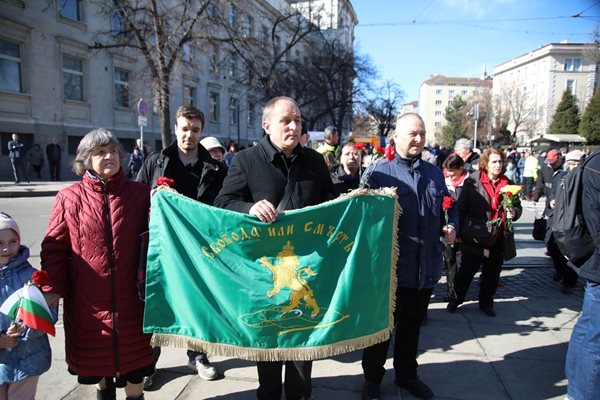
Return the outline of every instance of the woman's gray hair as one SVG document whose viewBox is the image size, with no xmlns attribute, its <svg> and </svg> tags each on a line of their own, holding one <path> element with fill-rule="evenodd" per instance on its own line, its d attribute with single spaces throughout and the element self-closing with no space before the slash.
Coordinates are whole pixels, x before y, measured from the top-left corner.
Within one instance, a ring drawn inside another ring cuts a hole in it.
<svg viewBox="0 0 600 400">
<path fill-rule="evenodd" d="M 99 128 L 89 132 L 83 137 L 78 146 L 75 160 L 73 162 L 73 170 L 78 176 L 83 176 L 86 170 L 92 170 L 91 157 L 94 150 L 99 147 L 111 144 L 116 144 L 118 151 L 121 165 L 123 165 L 126 155 L 125 151 L 114 134 L 105 128 Z"/>
</svg>

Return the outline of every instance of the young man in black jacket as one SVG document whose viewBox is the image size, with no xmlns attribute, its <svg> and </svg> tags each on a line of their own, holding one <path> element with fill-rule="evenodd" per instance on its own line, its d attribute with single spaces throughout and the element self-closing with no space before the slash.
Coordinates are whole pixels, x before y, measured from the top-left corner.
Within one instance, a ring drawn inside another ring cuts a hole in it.
<svg viewBox="0 0 600 400">
<path fill-rule="evenodd" d="M 175 127 L 176 141 L 160 152 L 154 153 L 147 157 L 137 177 L 137 181 L 144 183 L 155 189 L 157 179 L 163 176 L 174 180 L 173 188 L 185 196 L 209 205 L 213 205 L 215 199 L 222 186 L 226 173 L 226 168 L 220 163 L 212 158 L 210 154 L 199 142 L 205 120 L 204 114 L 198 108 L 189 105 L 179 107 L 176 113 L 176 122 Z M 218 376 L 218 372 L 210 363 L 205 353 L 188 350 L 188 367 L 196 372 L 203 380 L 215 380 Z M 154 347 L 155 363 L 160 355 L 160 347 Z M 145 378 L 145 388 L 152 386 L 152 377 Z"/>
</svg>

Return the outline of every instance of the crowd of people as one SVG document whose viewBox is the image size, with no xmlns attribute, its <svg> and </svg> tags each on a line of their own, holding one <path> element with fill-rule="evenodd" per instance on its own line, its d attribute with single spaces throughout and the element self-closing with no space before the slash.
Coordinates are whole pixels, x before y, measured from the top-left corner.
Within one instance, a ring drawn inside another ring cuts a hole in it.
<svg viewBox="0 0 600 400">
<path fill-rule="evenodd" d="M 36 143 L 29 149 L 25 152 L 25 145 L 21 142 L 17 133 L 11 135 L 12 140 L 8 141 L 8 154 L 12 167 L 14 178 L 14 183 L 17 184 L 24 182 L 30 183 L 30 178 L 31 168 L 35 173 L 37 178 L 42 180 L 42 169 L 46 161 L 48 162 L 49 173 L 51 181 L 60 181 L 60 171 L 61 149 L 57 138 L 53 138 L 51 142 L 46 146 L 45 153 L 41 150 L 40 144 Z"/>
<path fill-rule="evenodd" d="M 176 111 L 175 141 L 158 153 L 133 152 L 126 167 L 126 155 L 116 136 L 104 128 L 91 131 L 80 141 L 73 167 L 82 180 L 61 190 L 54 201 L 41 251 L 41 267 L 50 280 L 41 287 L 49 307 L 55 311 L 62 297 L 67 369 L 80 383 L 96 385 L 98 399 L 116 399 L 116 388 L 123 388 L 128 400 L 143 399 L 144 388 L 152 386 L 161 347 L 150 347 L 150 336 L 142 331 L 144 295 L 136 279 L 145 262 L 143 251 L 147 244 L 148 210 L 160 178 L 172 179 L 174 190 L 195 201 L 251 215 L 266 223 L 273 223 L 281 212 L 319 204 L 356 188 L 386 189 L 404 210 L 398 222 L 397 246 L 402 249 L 396 265 L 397 285 L 395 296 L 393 364 L 396 385 L 423 399 L 433 398 L 433 391 L 419 378 L 417 358 L 420 329 L 427 319 L 427 310 L 434 287 L 446 271 L 448 286 L 447 312 L 456 313 L 478 270 L 482 271 L 478 302 L 482 314 L 495 317 L 494 299 L 503 262 L 517 256 L 512 225 L 522 214 L 521 197 L 506 195 L 506 189 L 524 183 L 524 199 L 539 200 L 543 194 L 546 199 L 545 216 L 552 218 L 555 183 L 579 163 L 584 154 L 576 149 L 563 155 L 557 150 L 548 151 L 541 163 L 529 149 L 520 157 L 514 148 L 474 150 L 470 139 L 459 139 L 451 152 L 444 153 L 434 145 L 426 147 L 425 123 L 417 113 L 399 115 L 384 157 L 376 157 L 376 150 L 349 137 L 342 141 L 336 127 L 325 128 L 325 142 L 315 150 L 307 146 L 308 133 L 302 130 L 301 113 L 294 99 L 279 96 L 265 103 L 262 120 L 265 137 L 249 149 L 238 150 L 234 142 L 225 147 L 214 137 L 201 138 L 205 122 L 204 113 L 194 106 L 182 106 Z M 48 337 L 2 315 L 0 319 L 0 398 L 33 399 L 38 376 L 50 367 Z M 312 361 L 257 362 L 257 399 L 311 399 Z M 0 256 L 2 301 L 19 289 L 35 270 L 27 261 L 29 250 L 21 244 L 18 225 L 10 216 L 0 213 Z M 597 347 L 600 330 L 597 321 L 600 276 L 597 255 L 586 270 L 588 282 L 581 324 L 576 324 L 577 342 L 568 350 L 572 361 L 592 343 Z M 390 340 L 364 348 L 362 399 L 379 399 Z M 568 362 L 570 399 L 595 398 L 575 395 L 584 391 L 600 396 L 595 368 L 600 358 L 600 350 L 586 355 L 589 368 Z M 556 267 L 555 280 L 561 280 L 567 294 L 575 285 L 578 276 L 562 259 L 549 231 L 545 242 Z M 598 177 L 586 174 L 587 215 L 592 234 L 599 235 Z M 188 350 L 188 366 L 203 379 L 212 380 L 221 375 L 202 351 Z M 17 134 L 9 144 L 16 180 L 21 180 L 19 161 L 21 153 Z M 60 147 L 47 147 L 47 161 L 60 159 Z"/>
</svg>

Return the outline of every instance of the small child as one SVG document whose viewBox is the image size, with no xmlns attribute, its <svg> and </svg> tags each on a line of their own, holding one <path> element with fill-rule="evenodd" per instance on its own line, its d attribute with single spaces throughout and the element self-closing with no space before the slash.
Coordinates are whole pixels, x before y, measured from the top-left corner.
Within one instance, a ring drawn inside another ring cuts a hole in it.
<svg viewBox="0 0 600 400">
<path fill-rule="evenodd" d="M 21 323 L 15 323 L 6 315 L 0 313 L 0 400 L 34 400 L 39 376 L 50 368 L 51 362 L 51 352 L 48 338 L 46 334 L 26 327 Z M 25 246 L 20 245 L 20 233 L 18 225 L 8 214 L 0 212 L 0 305 L 4 302 L 11 294 L 23 287 L 26 282 L 32 279 L 32 275 L 36 270 L 27 260 L 29 256 L 29 249 Z"/>
</svg>

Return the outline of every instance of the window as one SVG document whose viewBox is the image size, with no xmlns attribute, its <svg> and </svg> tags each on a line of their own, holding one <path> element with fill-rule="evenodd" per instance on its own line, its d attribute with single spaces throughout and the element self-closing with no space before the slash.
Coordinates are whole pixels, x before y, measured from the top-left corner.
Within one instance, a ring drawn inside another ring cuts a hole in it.
<svg viewBox="0 0 600 400">
<path fill-rule="evenodd" d="M 461 90 L 461 94 L 462 96 L 466 96 L 467 94 L 467 90 Z"/>
<path fill-rule="evenodd" d="M 575 93 L 576 87 L 576 81 L 571 79 L 568 79 L 566 83 L 566 89 L 570 91 L 573 95 Z"/>
<path fill-rule="evenodd" d="M 210 92 L 209 95 L 209 120 L 212 122 L 218 122 L 219 116 L 219 95 L 218 93 Z"/>
<path fill-rule="evenodd" d="M 83 78 L 83 62 L 75 58 L 65 55 L 63 55 L 63 78 L 64 98 L 69 100 L 84 101 Z"/>
<path fill-rule="evenodd" d="M 442 90 L 440 89 L 436 89 L 436 95 L 441 95 L 442 94 Z"/>
<path fill-rule="evenodd" d="M 442 114 L 442 112 L 440 111 L 435 111 L 435 116 L 441 116 Z"/>
<path fill-rule="evenodd" d="M 115 68 L 114 73 L 115 102 L 115 106 L 129 108 L 129 97 L 128 76 L 128 72 L 120 69 Z"/>
<path fill-rule="evenodd" d="M 435 127 L 438 128 L 436 127 L 441 127 L 441 122 L 435 122 Z"/>
<path fill-rule="evenodd" d="M 215 74 L 218 73 L 219 69 L 218 52 L 217 48 L 213 48 L 213 52 L 210 56 L 210 63 L 209 68 L 210 72 Z"/>
<path fill-rule="evenodd" d="M 479 94 L 479 91 L 478 90 L 474 90 L 473 93 L 474 97 L 475 96 Z"/>
<path fill-rule="evenodd" d="M 59 12 L 61 16 L 72 20 L 81 21 L 82 19 L 81 0 L 61 0 L 57 2 L 59 6 Z"/>
<path fill-rule="evenodd" d="M 15 92 L 19 93 L 23 91 L 22 85 L 21 68 L 21 55 L 20 44 L 0 39 L 0 90 L 3 91 Z"/>
<path fill-rule="evenodd" d="M 182 47 L 182 60 L 187 61 L 191 61 L 191 48 L 189 43 L 184 43 Z"/>
<path fill-rule="evenodd" d="M 442 105 L 442 100 L 436 100 L 435 103 L 435 105 Z"/>
<path fill-rule="evenodd" d="M 247 118 L 247 125 L 250 127 L 254 127 L 256 122 L 256 114 L 255 110 L 257 105 L 253 102 L 248 101 Z"/>
<path fill-rule="evenodd" d="M 245 20 L 246 18 L 244 29 L 244 33 L 245 37 L 253 37 L 254 33 L 254 20 L 252 16 L 248 15 L 246 15 Z"/>
<path fill-rule="evenodd" d="M 236 26 L 236 10 L 232 3 L 229 3 L 228 16 L 228 25 L 233 28 Z"/>
<path fill-rule="evenodd" d="M 449 94 L 448 92 L 449 97 L 454 97 L 455 95 L 455 90 L 449 90 Z"/>
<path fill-rule="evenodd" d="M 281 39 L 279 35 L 275 35 L 274 40 L 274 44 L 276 53 L 278 53 L 280 52 L 281 44 Z"/>
<path fill-rule="evenodd" d="M 236 57 L 232 55 L 228 63 L 228 75 L 230 78 L 234 78 L 236 76 L 237 66 L 237 61 Z"/>
<path fill-rule="evenodd" d="M 125 33 L 125 30 L 123 20 L 121 16 L 118 11 L 114 11 L 111 16 L 111 33 L 113 36 L 117 36 L 121 35 Z"/>
<path fill-rule="evenodd" d="M 268 28 L 263 26 L 262 28 L 261 39 L 261 47 L 263 48 L 267 48 L 269 41 L 269 37 L 270 37 Z"/>
<path fill-rule="evenodd" d="M 212 2 L 210 2 L 207 7 L 206 11 L 209 18 L 214 18 L 216 15 L 216 5 Z"/>
<path fill-rule="evenodd" d="M 237 125 L 238 123 L 239 109 L 238 99 L 234 97 L 230 97 L 229 108 L 229 123 L 232 125 Z"/>
<path fill-rule="evenodd" d="M 581 59 L 577 58 L 565 58 L 564 67 L 564 71 L 581 71 Z"/>
<path fill-rule="evenodd" d="M 184 105 L 194 105 L 195 103 L 194 98 L 195 100 L 195 88 L 190 86 L 184 85 L 183 97 L 183 101 Z"/>
</svg>

